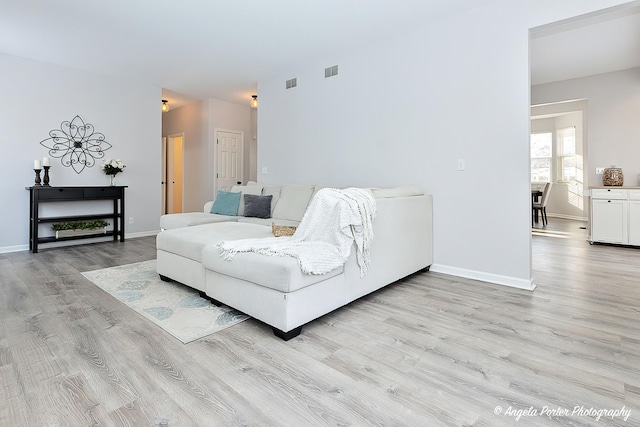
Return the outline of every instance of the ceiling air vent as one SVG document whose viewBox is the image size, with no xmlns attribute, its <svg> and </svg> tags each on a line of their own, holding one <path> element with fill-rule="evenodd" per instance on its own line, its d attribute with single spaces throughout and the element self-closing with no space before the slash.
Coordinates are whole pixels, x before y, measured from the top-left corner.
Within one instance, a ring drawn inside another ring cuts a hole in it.
<svg viewBox="0 0 640 427">
<path fill-rule="evenodd" d="M 297 78 L 292 78 L 294 79 L 287 80 L 286 83 L 286 89 L 289 89 L 297 87 Z"/>
<path fill-rule="evenodd" d="M 335 66 L 325 68 L 325 78 L 327 78 L 332 77 L 338 75 L 338 65 L 333 65 Z"/>
</svg>

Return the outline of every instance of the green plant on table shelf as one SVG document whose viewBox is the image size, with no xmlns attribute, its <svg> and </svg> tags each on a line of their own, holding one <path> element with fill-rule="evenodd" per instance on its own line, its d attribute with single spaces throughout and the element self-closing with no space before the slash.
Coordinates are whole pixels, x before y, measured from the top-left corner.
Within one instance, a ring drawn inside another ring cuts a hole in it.
<svg viewBox="0 0 640 427">
<path fill-rule="evenodd" d="M 68 230 L 84 230 L 98 228 L 102 228 L 107 226 L 110 224 L 104 220 L 94 220 L 92 221 L 74 221 L 59 223 L 52 224 L 51 228 L 55 231 Z"/>
</svg>

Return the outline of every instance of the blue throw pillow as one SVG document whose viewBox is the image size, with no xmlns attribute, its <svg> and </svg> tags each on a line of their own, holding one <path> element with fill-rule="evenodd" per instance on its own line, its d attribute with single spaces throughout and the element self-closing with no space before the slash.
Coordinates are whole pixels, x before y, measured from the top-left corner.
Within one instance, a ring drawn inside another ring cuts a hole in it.
<svg viewBox="0 0 640 427">
<path fill-rule="evenodd" d="M 217 193 L 216 198 L 211 209 L 211 213 L 232 216 L 236 216 L 238 211 L 239 204 L 242 193 L 240 192 L 228 192 L 220 190 Z"/>
</svg>

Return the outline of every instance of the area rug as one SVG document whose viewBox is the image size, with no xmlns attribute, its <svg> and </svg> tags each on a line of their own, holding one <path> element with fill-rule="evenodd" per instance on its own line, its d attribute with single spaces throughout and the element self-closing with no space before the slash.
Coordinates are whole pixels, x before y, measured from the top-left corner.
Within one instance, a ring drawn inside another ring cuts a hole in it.
<svg viewBox="0 0 640 427">
<path fill-rule="evenodd" d="M 247 316 L 226 306 L 216 307 L 209 301 L 201 297 L 198 291 L 178 283 L 161 281 L 156 271 L 156 261 L 153 260 L 104 269 L 82 273 L 87 279 L 166 331 L 185 344 L 237 324 L 247 319 Z"/>
</svg>

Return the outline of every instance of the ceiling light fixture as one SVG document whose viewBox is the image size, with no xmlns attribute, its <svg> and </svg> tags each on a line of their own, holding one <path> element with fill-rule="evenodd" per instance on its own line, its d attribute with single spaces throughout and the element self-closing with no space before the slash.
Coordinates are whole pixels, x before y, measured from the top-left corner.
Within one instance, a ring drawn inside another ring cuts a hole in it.
<svg viewBox="0 0 640 427">
<path fill-rule="evenodd" d="M 162 102 L 162 112 L 165 113 L 169 111 L 170 109 L 170 105 L 169 107 L 168 101 L 163 99 Z"/>
<path fill-rule="evenodd" d="M 256 109 L 258 106 L 257 95 L 252 95 L 252 98 L 250 102 L 250 107 Z"/>
</svg>

